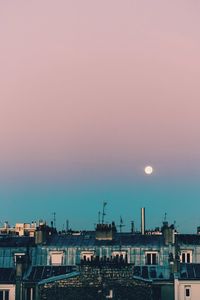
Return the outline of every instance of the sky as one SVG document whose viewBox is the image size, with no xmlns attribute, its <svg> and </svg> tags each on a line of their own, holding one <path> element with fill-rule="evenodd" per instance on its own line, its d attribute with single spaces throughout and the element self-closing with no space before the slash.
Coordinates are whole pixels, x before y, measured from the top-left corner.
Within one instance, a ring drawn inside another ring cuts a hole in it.
<svg viewBox="0 0 200 300">
<path fill-rule="evenodd" d="M 0 200 L 1 205 L 0 222 L 8 220 L 11 224 L 41 219 L 52 221 L 52 213 L 56 211 L 56 220 L 58 227 L 62 229 L 68 218 L 71 229 L 93 229 L 98 220 L 98 211 L 102 210 L 102 201 L 107 201 L 106 214 L 106 223 L 115 220 L 118 225 L 121 215 L 126 226 L 125 230 L 130 230 L 131 221 L 135 220 L 136 228 L 140 228 L 140 208 L 146 206 L 146 223 L 148 228 L 160 226 L 166 212 L 169 222 L 176 222 L 177 229 L 182 232 L 195 232 L 200 222 L 200 116 L 200 58 L 200 3 L 196 0 L 165 1 L 155 0 L 101 0 L 77 0 L 9 1 L 1 0 L 0 5 Z M 154 173 L 150 176 L 144 175 L 144 166 L 151 164 L 154 168 Z"/>
</svg>

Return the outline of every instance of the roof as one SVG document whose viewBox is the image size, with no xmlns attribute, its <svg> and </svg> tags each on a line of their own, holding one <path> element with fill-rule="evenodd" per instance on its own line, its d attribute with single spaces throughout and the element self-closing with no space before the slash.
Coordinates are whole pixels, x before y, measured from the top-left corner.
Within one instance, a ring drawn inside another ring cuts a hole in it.
<svg viewBox="0 0 200 300">
<path fill-rule="evenodd" d="M 69 266 L 35 266 L 30 268 L 24 279 L 27 281 L 32 282 L 38 282 L 42 280 L 57 276 L 70 273 L 74 271 L 75 269 L 75 267 Z"/>
<path fill-rule="evenodd" d="M 200 264 L 196 263 L 197 264 L 193 263 L 187 263 L 189 264 L 184 263 L 183 265 L 183 262 L 180 266 L 180 275 L 179 279 L 183 279 L 184 280 L 188 279 L 189 280 L 200 280 Z"/>
<path fill-rule="evenodd" d="M 2 284 L 6 284 L 6 283 L 8 284 L 15 283 L 15 269 L 13 268 L 0 268 L 0 283 Z"/>
<path fill-rule="evenodd" d="M 181 235 L 177 235 L 177 240 L 180 245 L 182 244 L 187 245 L 200 245 L 200 235 L 198 234 L 179 234 Z"/>
<path fill-rule="evenodd" d="M 164 241 L 163 236 L 159 235 L 146 235 L 126 233 L 116 233 L 114 239 L 112 240 L 96 240 L 95 236 L 95 232 L 85 232 L 78 235 L 54 235 L 50 236 L 46 244 L 47 246 L 70 247 L 79 246 L 77 247 L 85 246 L 83 247 L 92 246 L 117 246 L 120 244 L 124 246 L 132 246 L 137 247 L 149 245 L 158 247 L 162 245 L 164 245 Z"/>
<path fill-rule="evenodd" d="M 20 236 L 4 235 L 0 235 L 0 247 L 22 247 L 33 246 L 35 245 L 35 241 L 34 237 L 24 236 Z"/>
<path fill-rule="evenodd" d="M 72 272 L 70 273 L 56 276 L 46 279 L 43 280 L 38 283 L 40 285 L 49 283 L 54 282 L 60 280 L 67 279 L 80 275 L 80 273 L 78 272 Z"/>
<path fill-rule="evenodd" d="M 158 279 L 161 280 L 165 280 L 170 278 L 170 272 L 169 267 L 165 266 L 167 267 L 163 266 L 156 265 L 154 266 L 134 266 L 134 277 L 137 278 L 141 278 L 150 280 L 154 280 Z"/>
<path fill-rule="evenodd" d="M 176 238 L 179 245 L 200 245 L 200 235 L 196 234 L 178 234 Z"/>
</svg>

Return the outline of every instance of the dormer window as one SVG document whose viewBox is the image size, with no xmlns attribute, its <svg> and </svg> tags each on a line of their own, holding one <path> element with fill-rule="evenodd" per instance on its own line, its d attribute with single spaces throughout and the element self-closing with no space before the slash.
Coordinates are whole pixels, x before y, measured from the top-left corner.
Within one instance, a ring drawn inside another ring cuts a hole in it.
<svg viewBox="0 0 200 300">
<path fill-rule="evenodd" d="M 94 257 L 94 251 L 82 251 L 81 254 L 81 260 L 86 261 L 92 261 Z"/>
<path fill-rule="evenodd" d="M 146 265 L 157 265 L 158 263 L 158 252 L 156 251 L 152 251 L 150 252 L 146 252 L 145 255 L 145 261 Z"/>
<path fill-rule="evenodd" d="M 50 264 L 53 265 L 62 265 L 63 263 L 63 251 L 52 251 L 50 254 Z"/>
<path fill-rule="evenodd" d="M 127 255 L 126 251 L 113 251 L 112 254 L 112 259 L 121 260 L 122 260 L 126 261 L 127 259 Z"/>
<path fill-rule="evenodd" d="M 181 263 L 192 263 L 192 250 L 182 250 L 181 253 L 180 259 Z"/>
</svg>

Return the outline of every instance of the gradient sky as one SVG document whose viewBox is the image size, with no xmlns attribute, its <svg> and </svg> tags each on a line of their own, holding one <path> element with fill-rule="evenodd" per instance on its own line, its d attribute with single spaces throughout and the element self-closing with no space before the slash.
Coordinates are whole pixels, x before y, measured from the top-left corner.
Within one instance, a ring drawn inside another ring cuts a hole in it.
<svg viewBox="0 0 200 300">
<path fill-rule="evenodd" d="M 60 228 L 67 218 L 73 228 L 93 228 L 104 199 L 108 202 L 106 221 L 115 220 L 118 224 L 121 214 L 128 230 L 133 219 L 139 227 L 140 206 L 145 206 L 147 210 L 147 227 L 159 226 L 166 211 L 170 222 L 175 220 L 179 230 L 193 233 L 200 224 L 200 17 L 200 2 L 196 0 L 165 1 L 155 0 L 127 0 L 123 1 L 109 0 L 11 1 L 1 0 L 0 5 L 0 200 L 1 206 L 0 221 L 9 220 L 11 223 L 36 220 L 43 217 L 50 222 L 54 210 L 57 214 L 57 222 Z M 150 177 L 144 175 L 143 169 L 146 164 L 152 164 L 156 172 Z"/>
</svg>

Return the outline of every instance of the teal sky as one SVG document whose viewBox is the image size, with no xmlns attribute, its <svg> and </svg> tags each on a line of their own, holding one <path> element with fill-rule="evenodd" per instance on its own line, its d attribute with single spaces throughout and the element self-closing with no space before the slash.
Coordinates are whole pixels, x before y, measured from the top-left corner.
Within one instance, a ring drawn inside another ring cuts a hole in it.
<svg viewBox="0 0 200 300">
<path fill-rule="evenodd" d="M 176 222 L 177 229 L 182 232 L 195 232 L 200 220 L 198 211 L 200 194 L 199 183 L 199 172 L 192 170 L 193 174 L 188 169 L 186 174 L 181 174 L 182 169 L 176 174 L 165 174 L 165 170 L 161 168 L 162 174 L 157 169 L 152 176 L 145 176 L 141 168 L 136 176 L 133 168 L 132 175 L 121 169 L 115 171 L 119 174 L 111 174 L 103 172 L 101 174 L 97 174 L 96 170 L 92 172 L 86 168 L 81 175 L 69 178 L 67 172 L 62 175 L 62 179 L 55 178 L 50 180 L 45 178 L 34 178 L 28 177 L 21 179 L 13 178 L 6 182 L 2 181 L 0 193 L 2 203 L 6 203 L 2 212 L 4 219 L 14 222 L 44 219 L 50 222 L 53 218 L 51 213 L 56 212 L 57 224 L 61 230 L 68 218 L 72 229 L 93 229 L 98 217 L 98 211 L 102 209 L 102 205 L 103 201 L 107 201 L 106 216 L 106 223 L 114 220 L 118 224 L 121 215 L 126 226 L 125 229 L 130 230 L 131 221 L 134 220 L 137 229 L 139 229 L 140 223 L 140 207 L 146 206 L 146 222 L 148 228 L 153 228 L 161 225 L 166 211 L 169 222 Z M 90 174 L 85 177 L 87 172 Z"/>
<path fill-rule="evenodd" d="M 199 87 L 200 69 L 200 3 L 195 0 L 188 1 L 184 0 L 167 1 L 153 0 L 101 1 L 89 0 L 81 1 L 67 0 L 30 1 L 0 1 L 0 84 L 0 184 L 1 222 L 7 220 L 11 223 L 36 220 L 40 218 L 50 221 L 54 210 L 57 214 L 57 223 L 61 229 L 67 218 L 73 228 L 93 228 L 104 200 L 108 201 L 107 220 L 118 222 L 121 214 L 128 230 L 133 219 L 139 229 L 140 206 L 145 206 L 147 210 L 147 226 L 151 228 L 160 225 L 166 211 L 170 222 L 176 221 L 179 231 L 194 232 L 200 223 L 200 186 L 200 138 L 200 91 Z M 154 174 L 150 177 L 145 176 L 143 167 L 151 163 L 155 170 Z"/>
</svg>

